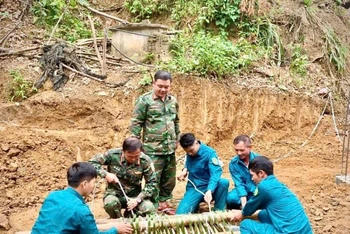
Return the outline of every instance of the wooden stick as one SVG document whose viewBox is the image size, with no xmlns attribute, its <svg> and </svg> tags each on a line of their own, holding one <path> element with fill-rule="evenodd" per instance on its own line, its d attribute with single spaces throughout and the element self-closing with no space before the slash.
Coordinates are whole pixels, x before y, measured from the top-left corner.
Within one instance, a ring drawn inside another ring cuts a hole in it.
<svg viewBox="0 0 350 234">
<path fill-rule="evenodd" d="M 90 22 L 93 35 L 94 42 L 94 46 L 95 48 L 96 54 L 101 65 L 101 69 L 103 69 L 103 64 L 101 56 L 99 52 L 99 50 L 97 44 L 96 38 L 96 34 L 93 21 L 92 20 L 89 14 L 88 17 L 88 18 Z M 103 73 L 102 75 L 104 75 Z"/>
<path fill-rule="evenodd" d="M 84 58 L 89 59 L 95 61 L 100 61 L 98 59 L 88 56 L 84 55 L 80 55 L 78 56 Z M 108 61 L 104 61 L 108 64 L 119 66 L 122 66 L 122 64 Z"/>
<path fill-rule="evenodd" d="M 86 8 L 95 13 L 99 14 L 108 18 L 113 19 L 123 24 L 130 24 L 129 22 L 120 18 L 104 13 L 97 10 L 88 6 L 85 6 Z"/>
<path fill-rule="evenodd" d="M 101 80 L 95 77 L 91 76 L 87 74 L 76 70 L 77 69 L 72 68 L 61 62 L 60 64 L 64 67 L 80 75 L 94 80 L 100 82 L 105 83 L 104 80 Z"/>
<path fill-rule="evenodd" d="M 20 50 L 14 51 L 9 50 L 11 51 L 7 53 L 4 53 L 0 54 L 0 57 L 2 57 L 14 55 L 20 54 L 27 51 L 35 50 L 41 48 L 41 46 L 34 46 L 36 47 L 31 47 Z"/>
<path fill-rule="evenodd" d="M 102 75 L 106 75 L 106 57 L 107 41 L 107 30 L 108 29 L 104 28 L 104 37 L 102 45 L 103 50 L 102 59 Z"/>
</svg>

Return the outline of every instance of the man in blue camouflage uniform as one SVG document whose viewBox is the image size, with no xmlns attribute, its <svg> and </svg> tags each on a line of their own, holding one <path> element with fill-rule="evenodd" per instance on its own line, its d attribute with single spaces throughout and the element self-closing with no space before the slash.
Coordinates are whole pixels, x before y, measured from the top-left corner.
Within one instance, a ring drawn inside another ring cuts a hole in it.
<svg viewBox="0 0 350 234">
<path fill-rule="evenodd" d="M 247 202 L 242 211 L 233 211 L 233 215 L 232 220 L 237 221 L 241 221 L 244 217 L 253 215 L 255 219 L 257 215 L 259 221 L 248 219 L 243 220 L 240 225 L 240 234 L 259 234 L 263 233 L 268 234 L 280 234 L 284 233 L 295 234 L 313 234 L 312 229 L 308 218 L 303 207 L 297 197 L 283 184 L 273 175 L 273 164 L 269 159 L 263 156 L 258 156 L 250 162 L 249 169 L 253 180 L 257 187 L 252 198 Z"/>
<path fill-rule="evenodd" d="M 176 211 L 176 214 L 186 214 L 196 212 L 198 212 L 200 202 L 204 201 L 209 204 L 213 199 L 215 202 L 214 210 L 225 210 L 226 204 L 226 199 L 229 185 L 229 181 L 225 178 L 221 178 L 222 172 L 222 168 L 216 152 L 215 150 L 197 140 L 192 133 L 187 133 L 180 137 L 180 144 L 186 152 L 186 158 L 185 167 L 182 172 L 178 177 L 180 181 L 185 179 L 188 174 L 188 181 L 186 188 L 186 191 L 184 197 L 181 201 Z M 198 192 L 196 189 L 197 189 L 203 193 Z"/>
<path fill-rule="evenodd" d="M 249 163 L 256 157 L 260 155 L 251 151 L 251 139 L 246 135 L 240 135 L 235 138 L 233 142 L 234 148 L 237 154 L 231 161 L 229 164 L 229 171 L 234 182 L 235 188 L 228 193 L 227 200 L 227 209 L 239 209 L 241 206 L 244 207 L 247 201 L 252 197 L 255 190 L 256 186 L 252 180 L 251 175 L 248 168 Z"/>
<path fill-rule="evenodd" d="M 169 205 L 165 202 L 172 198 L 172 192 L 175 186 L 176 180 L 176 164 L 175 151 L 177 147 L 180 132 L 178 112 L 178 103 L 175 97 L 169 94 L 172 78 L 169 72 L 163 71 L 157 71 L 154 77 L 153 86 L 153 90 L 140 96 L 136 102 L 132 116 L 130 130 L 132 135 L 143 140 L 144 148 L 145 153 L 150 156 L 154 164 L 157 174 L 157 178 L 159 189 L 159 210 L 169 210 Z"/>
<path fill-rule="evenodd" d="M 95 168 L 90 164 L 86 162 L 77 162 L 70 167 L 67 172 L 68 187 L 64 190 L 54 191 L 49 194 L 45 199 L 40 211 L 39 215 L 32 229 L 31 234 L 60 234 L 65 233 L 88 234 L 131 234 L 133 231 L 132 227 L 129 223 L 119 222 L 108 224 L 101 224 L 97 226 L 95 219 L 88 206 L 85 202 L 84 197 L 90 195 L 94 188 L 97 175 Z"/>
<path fill-rule="evenodd" d="M 123 216 L 128 216 L 132 214 L 143 216 L 155 212 L 154 199 L 158 196 L 157 179 L 153 163 L 151 159 L 142 152 L 142 144 L 140 140 L 133 137 L 129 137 L 123 141 L 122 149 L 113 149 L 108 151 L 103 154 L 97 154 L 89 161 L 96 169 L 99 175 L 107 180 L 108 184 L 104 197 L 104 208 L 111 218 L 117 218 L 121 217 L 121 208 L 127 208 Z M 145 187 L 142 190 L 142 177 L 145 181 Z M 127 197 L 125 197 L 120 185 L 121 184 L 124 191 Z M 102 166 L 107 164 L 107 171 Z"/>
</svg>

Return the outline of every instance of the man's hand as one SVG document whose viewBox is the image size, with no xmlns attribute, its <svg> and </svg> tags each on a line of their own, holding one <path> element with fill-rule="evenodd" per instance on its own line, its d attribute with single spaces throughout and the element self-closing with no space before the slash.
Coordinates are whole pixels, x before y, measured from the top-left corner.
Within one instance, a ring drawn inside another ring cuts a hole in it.
<svg viewBox="0 0 350 234">
<path fill-rule="evenodd" d="M 186 179 L 188 172 L 186 168 L 184 168 L 182 172 L 181 171 L 180 175 L 177 176 L 177 179 L 180 181 L 184 181 Z"/>
<path fill-rule="evenodd" d="M 231 213 L 232 211 L 232 216 L 230 220 L 233 221 L 241 221 L 243 218 L 242 211 L 240 210 L 232 210 Z"/>
<path fill-rule="evenodd" d="M 118 234 L 132 234 L 133 230 L 132 226 L 128 223 L 122 222 L 117 222 L 115 225 L 116 229 L 118 230 Z"/>
<path fill-rule="evenodd" d="M 127 203 L 127 208 L 129 211 L 134 209 L 139 203 L 138 204 L 137 198 L 130 198 L 128 202 Z"/>
<path fill-rule="evenodd" d="M 109 183 L 118 183 L 118 179 L 116 175 L 112 173 L 107 173 L 105 177 L 106 181 Z"/>
<path fill-rule="evenodd" d="M 205 193 L 204 199 L 206 203 L 207 202 L 209 205 L 212 200 L 212 192 L 213 191 L 209 190 Z"/>
</svg>

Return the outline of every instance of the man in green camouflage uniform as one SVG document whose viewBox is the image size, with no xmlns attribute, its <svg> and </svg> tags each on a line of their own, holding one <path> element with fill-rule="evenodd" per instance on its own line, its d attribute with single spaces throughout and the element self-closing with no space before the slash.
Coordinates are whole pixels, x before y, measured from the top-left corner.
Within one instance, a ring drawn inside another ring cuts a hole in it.
<svg viewBox="0 0 350 234">
<path fill-rule="evenodd" d="M 159 189 L 159 210 L 164 210 L 169 208 L 166 202 L 167 200 L 172 198 L 172 192 L 175 186 L 176 167 L 175 150 L 177 147 L 180 133 L 178 111 L 179 110 L 177 99 L 173 96 L 169 94 L 172 79 L 170 73 L 163 71 L 157 71 L 154 77 L 153 86 L 153 90 L 140 96 L 136 102 L 133 113 L 130 130 L 132 135 L 141 138 L 141 130 L 145 153 L 150 156 L 154 163 L 157 174 Z"/>
<path fill-rule="evenodd" d="M 133 213 L 138 216 L 143 216 L 151 213 L 155 213 L 155 199 L 158 195 L 157 178 L 152 160 L 142 152 L 142 144 L 140 140 L 134 137 L 130 137 L 124 140 L 122 148 L 109 150 L 103 154 L 97 154 L 89 161 L 96 169 L 99 175 L 107 180 L 108 184 L 104 197 L 104 208 L 111 218 L 117 218 L 121 217 L 121 209 L 126 208 L 124 216 L 128 217 Z M 143 189 L 141 185 L 143 177 L 145 181 L 145 185 Z M 122 187 L 127 197 L 125 197 L 121 188 L 120 183 Z M 103 165 L 107 165 L 107 170 L 104 169 Z"/>
</svg>

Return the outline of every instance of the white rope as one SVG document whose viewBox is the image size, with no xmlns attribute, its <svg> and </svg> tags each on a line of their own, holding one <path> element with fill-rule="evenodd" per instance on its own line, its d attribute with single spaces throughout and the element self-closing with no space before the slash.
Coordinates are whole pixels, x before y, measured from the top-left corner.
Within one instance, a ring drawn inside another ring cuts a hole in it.
<svg viewBox="0 0 350 234">
<path fill-rule="evenodd" d="M 333 102 L 333 97 L 331 91 L 329 94 L 330 102 L 332 113 L 332 117 L 335 130 L 337 137 L 338 138 L 341 143 L 342 141 L 342 140 L 339 134 L 339 130 L 338 130 L 336 122 L 334 109 Z"/>
<path fill-rule="evenodd" d="M 194 187 L 195 190 L 204 196 L 206 195 L 201 191 L 198 189 L 197 188 L 195 184 L 189 179 L 187 179 Z M 210 213 L 211 211 L 211 206 L 210 202 L 206 202 L 208 203 L 209 211 Z"/>
<path fill-rule="evenodd" d="M 95 183 L 93 191 L 92 195 L 93 193 L 93 195 L 91 207 L 91 211 L 93 214 L 94 209 L 94 205 L 95 195 L 97 185 L 103 181 L 104 181 L 104 179 L 100 179 L 97 183 Z"/>
<path fill-rule="evenodd" d="M 117 183 L 118 183 L 122 192 L 124 196 L 128 203 L 130 200 L 130 199 L 126 194 L 119 180 L 120 179 L 117 179 Z M 134 213 L 132 209 L 131 212 L 134 217 Z"/>
<path fill-rule="evenodd" d="M 315 132 L 323 117 L 327 106 L 330 99 L 330 96 L 328 96 L 326 103 L 320 116 L 313 130 L 309 136 L 304 143 L 301 144 L 297 149 L 286 154 L 273 160 L 273 162 L 277 162 L 290 156 L 294 154 L 293 153 L 305 146 L 311 138 Z"/>
</svg>

